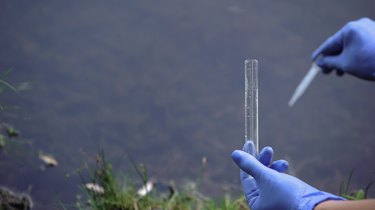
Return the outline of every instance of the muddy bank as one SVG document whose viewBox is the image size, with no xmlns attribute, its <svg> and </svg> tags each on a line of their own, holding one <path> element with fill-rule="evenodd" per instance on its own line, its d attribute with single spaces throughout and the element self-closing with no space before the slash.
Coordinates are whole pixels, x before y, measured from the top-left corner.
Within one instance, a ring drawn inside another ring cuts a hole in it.
<svg viewBox="0 0 375 210">
<path fill-rule="evenodd" d="M 32 201 L 29 195 L 25 194 L 18 194 L 6 188 L 2 187 L 0 187 L 0 209 L 3 210 L 30 210 L 32 207 Z"/>
</svg>

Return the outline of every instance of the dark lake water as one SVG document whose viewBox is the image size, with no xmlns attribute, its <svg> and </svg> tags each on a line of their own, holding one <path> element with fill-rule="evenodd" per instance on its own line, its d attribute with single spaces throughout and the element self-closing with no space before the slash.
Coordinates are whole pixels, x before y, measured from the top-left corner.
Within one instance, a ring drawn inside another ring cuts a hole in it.
<svg viewBox="0 0 375 210">
<path fill-rule="evenodd" d="M 244 133 L 243 104 L 244 73 L 243 65 L 245 58 L 257 58 L 259 62 L 259 86 L 260 146 L 273 146 L 277 158 L 286 158 L 292 164 L 291 173 L 321 190 L 337 193 L 341 182 L 354 170 L 352 189 L 364 188 L 375 176 L 375 113 L 374 84 L 346 75 L 342 77 L 319 75 L 303 97 L 291 108 L 286 105 L 294 90 L 311 65 L 310 53 L 347 22 L 366 16 L 374 19 L 375 2 L 370 0 L 294 1 L 207 0 L 193 1 L 173 0 L 151 1 L 20 1 L 2 0 L 0 4 L 0 71 L 13 67 L 9 81 L 15 83 L 27 81 L 33 86 L 31 90 L 17 94 L 8 93 L 0 97 L 1 102 L 13 106 L 11 110 L 0 113 L 1 121 L 11 124 L 21 131 L 21 139 L 31 142 L 7 153 L 0 151 L 0 184 L 21 192 L 31 190 L 36 209 L 57 209 L 57 201 L 72 202 L 80 191 L 78 187 L 80 180 L 76 175 L 66 180 L 65 175 L 82 166 L 84 161 L 93 156 L 102 148 L 119 173 L 135 173 L 126 157 L 127 152 L 135 161 L 146 165 L 152 178 L 167 180 L 173 179 L 180 183 L 198 176 L 202 157 L 207 157 L 208 163 L 202 189 L 206 194 L 221 197 L 228 187 L 233 194 L 240 194 L 238 170 L 230 158 L 231 151 L 242 148 Z M 39 167 L 38 151 L 52 153 L 59 161 L 58 167 L 43 171 Z M 369 192 L 374 197 L 375 191 L 373 187 Z"/>
</svg>

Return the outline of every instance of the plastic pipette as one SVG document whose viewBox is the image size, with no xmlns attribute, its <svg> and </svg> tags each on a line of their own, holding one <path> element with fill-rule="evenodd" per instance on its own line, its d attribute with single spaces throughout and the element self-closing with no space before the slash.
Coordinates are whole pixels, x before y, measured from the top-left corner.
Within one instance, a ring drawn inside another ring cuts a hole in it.
<svg viewBox="0 0 375 210">
<path fill-rule="evenodd" d="M 255 151 L 257 155 L 259 151 L 258 125 L 258 61 L 254 59 L 249 60 L 245 60 L 245 141 L 250 140 L 254 141 Z"/>
<path fill-rule="evenodd" d="M 303 95 L 306 90 L 318 73 L 318 72 L 322 71 L 321 68 L 314 63 L 313 63 L 310 69 L 303 79 L 297 87 L 293 95 L 288 104 L 289 106 L 293 106 L 296 101 Z"/>
</svg>

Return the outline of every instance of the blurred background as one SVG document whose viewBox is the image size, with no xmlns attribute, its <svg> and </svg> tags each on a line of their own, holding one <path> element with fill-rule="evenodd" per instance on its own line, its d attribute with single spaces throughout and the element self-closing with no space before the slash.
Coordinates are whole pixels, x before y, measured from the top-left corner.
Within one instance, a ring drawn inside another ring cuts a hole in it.
<svg viewBox="0 0 375 210">
<path fill-rule="evenodd" d="M 136 162 L 145 164 L 151 177 L 161 180 L 174 180 L 179 183 L 198 177 L 202 158 L 207 157 L 207 168 L 204 177 L 202 191 L 208 195 L 220 197 L 229 192 L 240 196 L 239 172 L 229 156 L 233 150 L 242 148 L 244 140 L 244 59 L 256 57 L 259 61 L 259 126 L 260 146 L 273 146 L 275 157 L 290 160 L 290 173 L 322 190 L 337 193 L 343 180 L 354 170 L 351 189 L 364 188 L 375 176 L 375 113 L 374 84 L 350 76 L 318 75 L 302 98 L 291 109 L 287 104 L 293 92 L 311 65 L 310 55 L 322 42 L 349 21 L 365 17 L 374 18 L 375 2 L 370 0 L 293 1 L 217 0 L 186 1 L 182 0 L 140 1 L 40 1 L 21 1 L 1 0 L 0 5 L 0 71 L 14 68 L 8 79 L 10 83 L 29 82 L 32 88 L 19 94 L 8 92 L 0 98 L 2 102 L 14 108 L 0 113 L 0 120 L 9 123 L 21 131 L 21 138 L 33 143 L 22 147 L 18 152 L 0 153 L 0 184 L 20 192 L 30 191 L 36 209 L 57 209 L 57 201 L 73 202 L 80 190 L 77 186 L 81 181 L 77 175 L 68 179 L 64 176 L 82 166 L 85 159 L 94 155 L 102 148 L 110 161 L 114 163 L 114 170 L 124 174 L 135 173 L 125 154 L 130 154 Z M 42 171 L 39 166 L 43 163 L 37 157 L 38 150 L 53 154 L 59 162 L 60 166 Z M 375 191 L 372 187 L 369 192 L 374 197 Z"/>
</svg>

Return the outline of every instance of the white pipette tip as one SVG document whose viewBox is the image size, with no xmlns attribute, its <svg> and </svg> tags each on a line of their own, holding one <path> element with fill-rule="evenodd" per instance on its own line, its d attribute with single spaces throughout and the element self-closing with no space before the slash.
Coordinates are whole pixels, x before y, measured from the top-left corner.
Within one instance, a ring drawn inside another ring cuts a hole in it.
<svg viewBox="0 0 375 210">
<path fill-rule="evenodd" d="M 288 103 L 289 106 L 292 107 L 298 99 L 302 96 L 317 74 L 317 73 L 321 71 L 321 68 L 314 63 L 313 63 L 310 69 L 306 75 L 304 77 L 300 83 L 297 87 L 292 97 Z"/>
<path fill-rule="evenodd" d="M 290 100 L 289 99 L 288 106 L 292 107 L 296 101 L 298 97 L 298 95 L 294 94 Z"/>
</svg>

